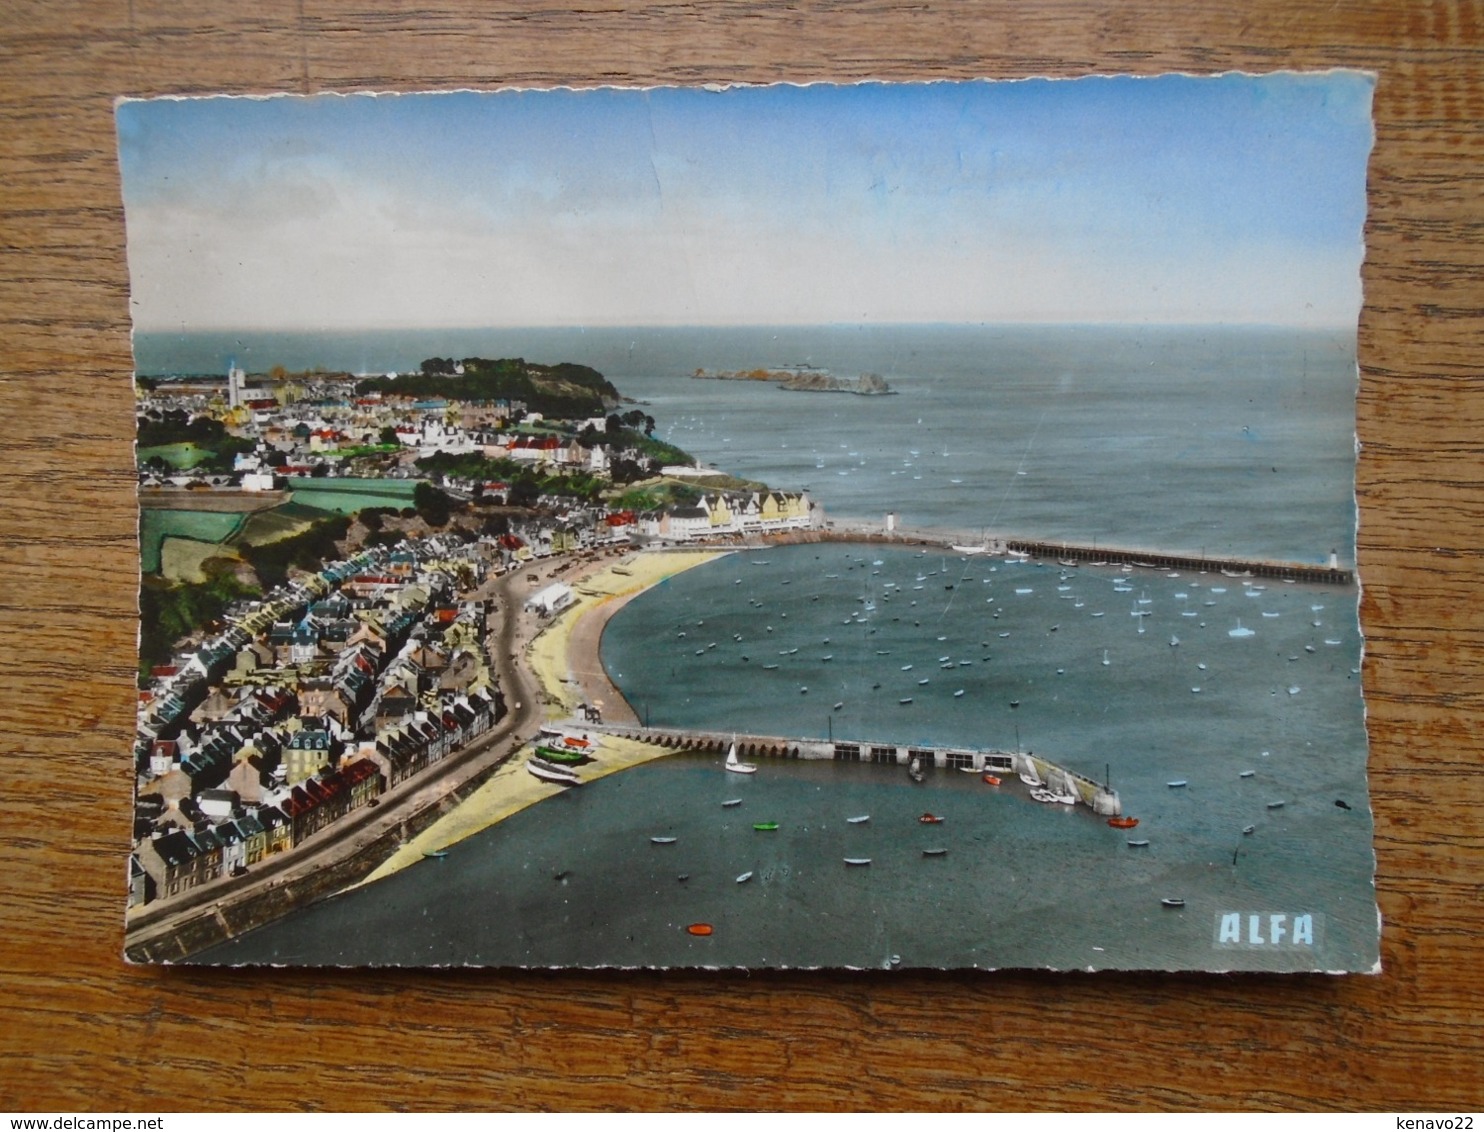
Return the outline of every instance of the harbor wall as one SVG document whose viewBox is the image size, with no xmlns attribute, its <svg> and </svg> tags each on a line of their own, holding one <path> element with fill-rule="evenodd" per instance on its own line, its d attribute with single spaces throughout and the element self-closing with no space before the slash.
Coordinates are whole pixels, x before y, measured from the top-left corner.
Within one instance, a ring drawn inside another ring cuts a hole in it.
<svg viewBox="0 0 1484 1132">
<path fill-rule="evenodd" d="M 1043 783 L 1055 776 L 1067 780 L 1081 803 L 1100 815 L 1116 816 L 1122 812 L 1117 792 L 1087 777 L 1068 770 L 1040 756 L 1010 751 L 949 746 L 917 745 L 832 738 L 824 740 L 739 733 L 609 724 L 583 725 L 589 729 L 630 739 L 678 752 L 723 754 L 735 743 L 740 759 L 769 758 L 880 764 L 909 767 L 915 758 L 921 767 L 1013 775 L 1032 770 Z"/>
</svg>

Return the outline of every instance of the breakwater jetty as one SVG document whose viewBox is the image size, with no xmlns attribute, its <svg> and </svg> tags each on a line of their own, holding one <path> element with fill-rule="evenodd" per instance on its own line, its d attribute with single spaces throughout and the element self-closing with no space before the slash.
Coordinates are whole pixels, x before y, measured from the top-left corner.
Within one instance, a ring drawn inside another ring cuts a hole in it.
<svg viewBox="0 0 1484 1132">
<path fill-rule="evenodd" d="M 1335 585 L 1348 585 L 1354 582 L 1354 571 L 1336 564 L 1322 565 L 1186 555 L 1098 546 L 1045 542 L 1010 538 L 1003 541 L 1005 551 L 1030 557 L 1053 559 L 1064 564 L 1113 564 L 1155 569 L 1215 572 L 1237 577 L 1250 576 Z"/>
<path fill-rule="evenodd" d="M 583 722 L 581 727 L 675 751 L 723 754 L 735 744 L 739 759 L 758 758 L 798 759 L 894 765 L 926 772 L 936 768 L 1018 776 L 1026 781 L 1044 785 L 1103 816 L 1120 816 L 1121 804 L 1117 791 L 1032 753 L 952 746 L 914 745 L 851 739 L 818 739 L 671 728 Z"/>
<path fill-rule="evenodd" d="M 903 527 L 887 530 L 865 525 L 833 524 L 829 526 L 766 534 L 756 545 L 782 545 L 812 543 L 853 543 L 906 547 L 934 547 L 965 554 L 1012 555 L 1078 565 L 1129 565 L 1137 568 L 1218 573 L 1234 577 L 1259 577 L 1309 583 L 1346 586 L 1355 582 L 1355 571 L 1332 560 L 1328 565 L 1215 556 L 1088 544 L 1044 541 L 1005 535 L 987 537 L 982 541 L 969 541 L 970 536 L 947 532 Z"/>
</svg>

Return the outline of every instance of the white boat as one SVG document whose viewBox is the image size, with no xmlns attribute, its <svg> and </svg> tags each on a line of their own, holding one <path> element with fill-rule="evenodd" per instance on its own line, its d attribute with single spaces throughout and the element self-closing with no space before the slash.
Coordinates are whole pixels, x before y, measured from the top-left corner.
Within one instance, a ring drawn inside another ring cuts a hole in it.
<svg viewBox="0 0 1484 1132">
<path fill-rule="evenodd" d="M 1188 784 L 1187 780 L 1180 779 L 1178 780 L 1172 780 L 1167 782 L 1167 786 L 1171 788 L 1179 788 L 1187 786 Z"/>
<path fill-rule="evenodd" d="M 842 859 L 847 866 L 868 866 L 872 863 L 870 858 L 847 858 Z"/>
<path fill-rule="evenodd" d="M 750 880 L 753 875 L 753 871 L 747 871 L 736 877 L 736 883 L 741 884 Z"/>
<path fill-rule="evenodd" d="M 1248 638 L 1255 635 L 1255 631 L 1243 627 L 1238 618 L 1236 626 L 1233 630 L 1228 631 L 1228 636 L 1235 638 Z"/>
<path fill-rule="evenodd" d="M 574 775 L 547 764 L 538 765 L 538 761 L 534 759 L 526 765 L 528 772 L 543 781 L 566 786 L 578 786 L 583 783 Z"/>
<path fill-rule="evenodd" d="M 1031 787 L 1039 788 L 1044 785 L 1039 775 L 1033 762 L 1026 760 L 1024 764 L 1025 769 L 1018 772 L 1018 776 L 1022 782 Z"/>
<path fill-rule="evenodd" d="M 725 768 L 728 772 L 743 774 L 752 774 L 756 772 L 757 768 L 754 764 L 744 763 L 738 760 L 735 739 L 730 746 L 726 757 Z"/>
<path fill-rule="evenodd" d="M 1109 666 L 1110 662 L 1108 654 L 1108 650 L 1104 649 L 1101 663 L 1103 666 Z"/>
<path fill-rule="evenodd" d="M 916 782 L 922 782 L 925 776 L 921 768 L 920 759 L 916 756 L 912 756 L 909 762 L 908 771 L 910 777 Z"/>
<path fill-rule="evenodd" d="M 658 845 L 666 845 L 675 843 L 678 838 L 671 836 L 655 836 L 650 838 L 652 843 Z"/>
<path fill-rule="evenodd" d="M 850 824 L 863 824 L 869 822 L 870 818 L 869 813 L 848 818 L 847 821 Z"/>
<path fill-rule="evenodd" d="M 721 805 L 725 808 L 739 807 L 744 799 L 736 798 L 723 801 Z"/>
</svg>

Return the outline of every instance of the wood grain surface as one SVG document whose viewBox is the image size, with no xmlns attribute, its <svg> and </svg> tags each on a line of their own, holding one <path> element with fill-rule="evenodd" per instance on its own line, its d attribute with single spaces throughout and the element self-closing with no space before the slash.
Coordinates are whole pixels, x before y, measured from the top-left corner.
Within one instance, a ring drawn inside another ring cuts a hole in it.
<svg viewBox="0 0 1484 1132">
<path fill-rule="evenodd" d="M 0 461 L 5 487 L 0 567 L 0 1107 L 60 1111 L 280 1108 L 1460 1109 L 1484 1107 L 1484 890 L 1480 561 L 1484 548 L 1484 340 L 1484 6 L 1477 2 L 1264 0 L 1255 3 L 861 0 L 579 0 L 571 6 L 472 0 L 446 7 L 328 0 L 7 2 L 0 10 Z M 1205 72 L 1336 66 L 1377 72 L 1359 400 L 1362 606 L 1384 974 L 1374 977 L 779 973 L 261 972 L 133 968 L 119 959 L 130 804 L 137 565 L 128 283 L 112 114 L 118 95 L 595 84 Z"/>
</svg>

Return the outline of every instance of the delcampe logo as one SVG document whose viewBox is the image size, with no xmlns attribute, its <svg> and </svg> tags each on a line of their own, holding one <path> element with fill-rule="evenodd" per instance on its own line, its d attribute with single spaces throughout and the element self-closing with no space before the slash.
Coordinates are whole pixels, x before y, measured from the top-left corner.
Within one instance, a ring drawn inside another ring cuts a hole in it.
<svg viewBox="0 0 1484 1132">
<path fill-rule="evenodd" d="M 1315 913 L 1247 912 L 1222 911 L 1215 915 L 1214 941 L 1216 948 L 1254 950 L 1314 950 L 1323 944 L 1324 915 Z"/>
</svg>

